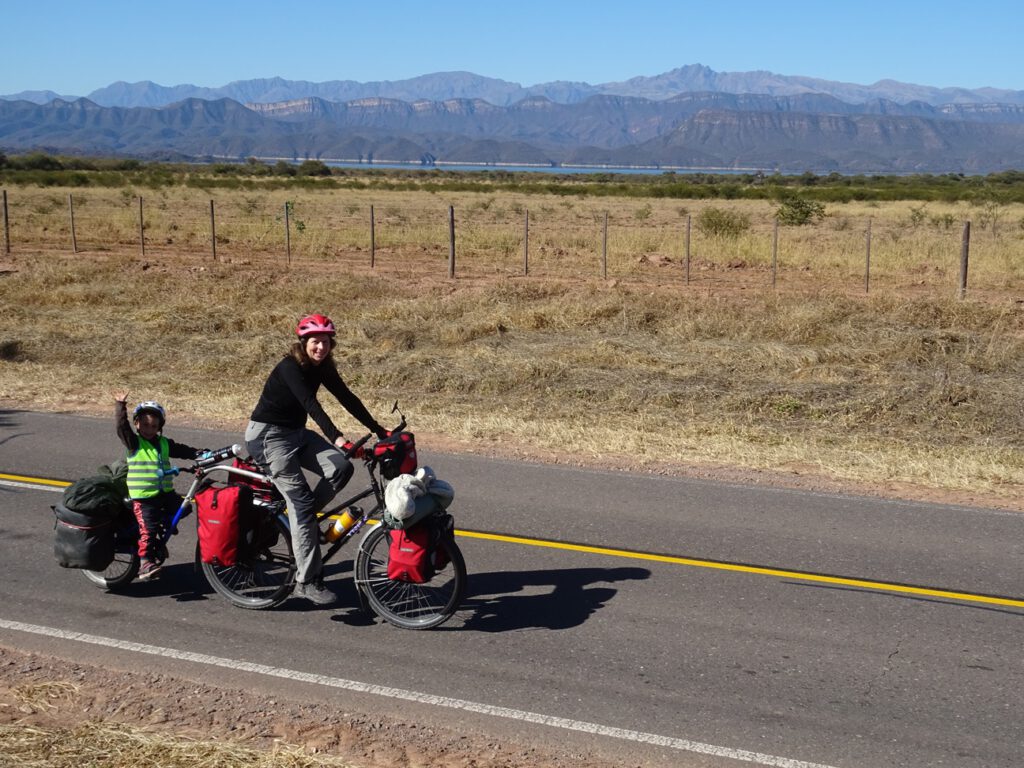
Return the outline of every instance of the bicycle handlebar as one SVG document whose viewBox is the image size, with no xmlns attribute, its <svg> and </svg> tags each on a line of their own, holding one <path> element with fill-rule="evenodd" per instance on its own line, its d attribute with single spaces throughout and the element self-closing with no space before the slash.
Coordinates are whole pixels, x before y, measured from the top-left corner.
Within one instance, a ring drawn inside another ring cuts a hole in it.
<svg viewBox="0 0 1024 768">
<path fill-rule="evenodd" d="M 233 445 L 218 449 L 206 451 L 196 457 L 195 462 L 190 471 L 194 471 L 198 469 L 205 469 L 210 467 L 229 458 L 237 457 L 241 457 L 242 453 L 242 447 L 238 444 L 231 444 Z M 172 467 L 164 469 L 157 469 L 157 477 L 175 476 L 181 473 L 181 467 Z"/>
<path fill-rule="evenodd" d="M 242 457 L 242 447 L 238 444 L 233 444 L 220 449 L 205 452 L 196 458 L 196 464 L 203 467 L 206 467 L 230 458 Z"/>
<path fill-rule="evenodd" d="M 353 443 L 347 443 L 340 447 L 346 458 L 363 458 L 365 454 L 363 448 L 367 441 L 371 439 L 374 435 L 373 433 L 368 433 Z M 405 417 L 403 416 L 399 424 L 393 429 L 388 431 L 389 436 L 403 431 L 407 424 Z"/>
</svg>

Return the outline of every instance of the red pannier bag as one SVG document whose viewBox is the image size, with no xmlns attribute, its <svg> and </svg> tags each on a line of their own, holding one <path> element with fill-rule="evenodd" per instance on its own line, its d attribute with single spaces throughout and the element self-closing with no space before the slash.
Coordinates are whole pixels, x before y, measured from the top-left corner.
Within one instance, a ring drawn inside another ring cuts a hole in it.
<svg viewBox="0 0 1024 768">
<path fill-rule="evenodd" d="M 209 487 L 195 495 L 200 556 L 202 562 L 225 567 L 235 566 L 237 559 L 242 519 L 251 517 L 253 490 L 248 485 L 231 485 L 224 487 Z"/>
<path fill-rule="evenodd" d="M 387 568 L 388 578 L 392 580 L 414 583 L 425 583 L 433 577 L 434 569 L 430 554 L 433 535 L 432 527 L 425 521 L 408 529 L 396 529 L 389 532 L 390 540 L 388 564 Z"/>
</svg>

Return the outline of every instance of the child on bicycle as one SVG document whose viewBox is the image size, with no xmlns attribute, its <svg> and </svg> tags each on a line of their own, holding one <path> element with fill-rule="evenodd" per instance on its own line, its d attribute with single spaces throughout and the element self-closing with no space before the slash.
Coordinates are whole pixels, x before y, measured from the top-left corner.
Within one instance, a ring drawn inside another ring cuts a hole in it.
<svg viewBox="0 0 1024 768">
<path fill-rule="evenodd" d="M 127 450 L 128 477 L 127 482 L 133 511 L 139 527 L 138 553 L 141 563 L 138 577 L 140 581 L 148 581 L 158 576 L 167 553 L 162 541 L 162 529 L 165 522 L 172 517 L 182 499 L 173 489 L 173 475 L 163 475 L 162 471 L 171 468 L 170 458 L 195 459 L 204 451 L 164 437 L 162 432 L 166 419 L 166 411 L 158 402 L 150 400 L 141 402 L 133 409 L 134 432 L 127 419 L 127 391 L 114 392 L 116 433 Z"/>
</svg>

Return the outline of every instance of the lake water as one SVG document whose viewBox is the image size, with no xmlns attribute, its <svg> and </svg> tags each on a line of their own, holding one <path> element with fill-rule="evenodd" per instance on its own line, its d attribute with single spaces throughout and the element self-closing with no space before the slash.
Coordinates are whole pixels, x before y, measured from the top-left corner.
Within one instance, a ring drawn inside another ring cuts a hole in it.
<svg viewBox="0 0 1024 768">
<path fill-rule="evenodd" d="M 760 172 L 770 176 L 775 170 L 753 169 L 721 169 L 666 167 L 561 166 L 482 164 L 444 164 L 426 165 L 418 163 L 352 162 L 324 160 L 326 166 L 341 168 L 368 169 L 391 169 L 437 171 L 487 171 L 530 172 L 554 174 L 634 174 L 661 175 L 669 173 L 690 174 L 696 173 L 719 174 L 747 174 Z"/>
</svg>

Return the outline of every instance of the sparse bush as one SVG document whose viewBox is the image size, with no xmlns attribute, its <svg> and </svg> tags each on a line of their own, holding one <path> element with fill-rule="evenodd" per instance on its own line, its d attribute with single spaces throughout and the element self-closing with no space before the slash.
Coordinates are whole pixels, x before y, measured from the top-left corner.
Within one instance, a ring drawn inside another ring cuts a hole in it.
<svg viewBox="0 0 1024 768">
<path fill-rule="evenodd" d="M 909 218 L 909 225 L 916 228 L 926 220 L 927 216 L 925 211 L 926 205 L 922 205 L 916 207 L 912 206 Z"/>
<path fill-rule="evenodd" d="M 734 239 L 750 229 L 750 220 L 748 215 L 739 212 L 713 207 L 707 207 L 699 213 L 696 220 L 696 225 L 699 231 L 708 236 Z"/>
<path fill-rule="evenodd" d="M 275 175 L 284 176 L 296 176 L 297 170 L 294 165 L 283 160 L 278 160 L 273 169 Z"/>
<path fill-rule="evenodd" d="M 825 207 L 823 203 L 802 198 L 792 197 L 783 200 L 776 211 L 775 216 L 779 223 L 788 226 L 800 226 L 812 224 L 824 218 L 826 214 Z"/>
<path fill-rule="evenodd" d="M 256 213 L 260 209 L 262 201 L 257 197 L 244 197 L 239 204 L 240 210 L 245 214 L 250 216 Z"/>
<path fill-rule="evenodd" d="M 319 160 L 306 160 L 299 165 L 297 171 L 297 175 L 302 176 L 331 176 L 331 170 L 326 164 Z"/>
</svg>

